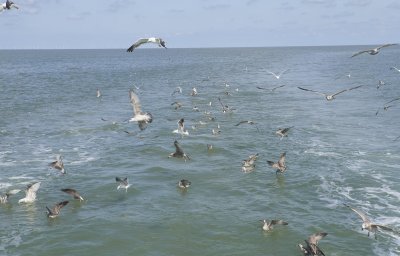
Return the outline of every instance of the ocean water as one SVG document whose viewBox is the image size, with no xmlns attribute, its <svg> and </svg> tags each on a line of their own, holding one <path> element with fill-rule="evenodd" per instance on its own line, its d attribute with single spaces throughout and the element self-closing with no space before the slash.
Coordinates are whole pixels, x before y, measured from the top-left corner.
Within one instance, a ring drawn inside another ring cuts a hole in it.
<svg viewBox="0 0 400 256">
<path fill-rule="evenodd" d="M 36 203 L 26 205 L 17 203 L 24 195 L 23 191 L 10 197 L 10 203 L 0 205 L 0 255 L 297 255 L 301 255 L 297 245 L 313 233 L 323 231 L 329 234 L 318 244 L 326 255 L 400 255 L 400 235 L 390 232 L 379 232 L 376 240 L 361 229 L 361 219 L 342 203 L 348 204 L 364 212 L 374 221 L 400 230 L 400 138 L 400 122 L 399 101 L 386 111 L 382 109 L 384 103 L 400 96 L 400 74 L 389 67 L 400 66 L 400 47 L 386 47 L 377 56 L 362 55 L 350 59 L 352 54 L 369 46 L 344 46 L 336 47 L 234 48 L 200 49 L 139 49 L 130 55 L 123 50 L 0 50 L 0 193 L 15 189 L 24 189 L 30 182 L 41 181 Z M 141 133 L 136 123 L 125 122 L 133 115 L 127 91 L 132 88 L 138 93 L 144 111 L 153 113 L 154 121 Z M 360 85 L 364 87 L 340 94 L 330 103 L 321 95 L 300 90 L 297 86 L 330 93 Z M 47 219 L 44 208 L 64 200 L 70 200 L 57 219 Z M 282 152 L 286 152 L 287 172 L 278 176 L 266 160 L 276 161 Z M 284 219 L 289 226 L 278 226 L 271 232 L 261 231 L 260 219 Z M 192 160 L 186 161 L 167 157 L 174 149 L 173 143 L 176 138 Z M 241 161 L 255 153 L 259 154 L 255 170 L 249 174 L 241 171 Z M 66 176 L 48 167 L 57 155 L 64 156 Z M 86 200 L 80 204 L 59 190 L 67 187 L 76 188 Z M 190 135 L 183 138 L 172 133 L 180 118 L 184 118 Z M 132 186 L 126 191 L 117 189 L 115 176 L 128 177 Z M 183 178 L 191 180 L 192 186 L 184 192 L 177 187 L 177 182 Z M 282 141 L 275 133 L 276 129 L 294 126 Z M 231 113 L 223 113 L 217 97 L 234 109 Z M 268 71 L 278 72 L 288 69 L 278 81 Z M 256 125 L 234 125 L 243 120 L 253 120 Z M 171 103 L 180 101 L 183 106 L 175 111 Z M 190 96 L 192 87 L 197 87 L 198 96 Z M 256 87 L 271 88 L 284 85 L 273 92 Z M 183 93 L 170 95 L 179 85 Z M 103 92 L 100 99 L 95 96 L 97 87 Z M 210 112 L 215 121 L 209 120 L 203 112 Z M 208 153 L 206 144 L 213 144 L 213 150 Z M 220 135 L 211 134 L 220 125 Z M 386 84 L 377 89 L 378 80 Z M 191 110 L 196 105 L 200 112 Z"/>
</svg>

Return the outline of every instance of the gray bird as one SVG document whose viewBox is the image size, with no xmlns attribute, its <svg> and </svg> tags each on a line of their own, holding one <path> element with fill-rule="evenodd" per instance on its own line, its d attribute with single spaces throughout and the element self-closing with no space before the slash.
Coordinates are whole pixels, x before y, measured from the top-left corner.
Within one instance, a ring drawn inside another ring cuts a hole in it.
<svg viewBox="0 0 400 256">
<path fill-rule="evenodd" d="M 66 171 L 65 171 L 63 162 L 62 157 L 61 155 L 57 155 L 56 159 L 57 160 L 52 162 L 48 165 L 55 169 L 59 170 L 62 174 L 66 174 Z"/>
<path fill-rule="evenodd" d="M 290 129 L 294 127 L 292 125 L 291 127 L 285 128 L 279 128 L 275 133 L 283 139 L 283 137 L 287 136 Z"/>
<path fill-rule="evenodd" d="M 62 208 L 70 202 L 68 201 L 63 201 L 54 205 L 52 209 L 51 209 L 46 206 L 47 212 L 47 217 L 49 218 L 53 218 L 57 217 L 60 213 L 61 208 Z"/>
<path fill-rule="evenodd" d="M 4 204 L 8 203 L 8 200 L 10 196 L 18 193 L 19 192 L 21 191 L 17 189 L 13 189 L 15 190 L 11 190 L 5 193 L 4 195 L 0 195 L 0 204 Z"/>
<path fill-rule="evenodd" d="M 176 151 L 170 154 L 169 157 L 170 159 L 170 157 L 183 158 L 185 161 L 186 163 L 186 160 L 190 160 L 190 159 L 186 153 L 184 153 L 184 152 L 180 146 L 179 142 L 176 139 L 174 142 L 174 145 L 176 149 Z"/>
<path fill-rule="evenodd" d="M 379 53 L 381 49 L 385 47 L 397 45 L 398 44 L 383 44 L 385 45 L 378 46 L 378 47 L 365 50 L 363 50 L 353 54 L 351 57 L 354 57 L 364 53 L 367 53 L 371 55 L 375 55 Z"/>
<path fill-rule="evenodd" d="M 178 187 L 184 189 L 188 188 L 191 184 L 191 183 L 190 181 L 186 179 L 183 179 L 178 182 Z"/>
<path fill-rule="evenodd" d="M 309 89 L 300 87 L 297 87 L 297 88 L 302 90 L 311 92 L 324 96 L 327 101 L 331 101 L 336 98 L 334 97 L 344 92 L 349 91 L 362 87 L 364 85 L 359 85 L 361 86 L 357 86 L 350 88 L 342 90 L 333 94 L 328 94 L 324 93 Z"/>
<path fill-rule="evenodd" d="M 318 246 L 318 244 L 319 240 L 320 240 L 328 234 L 324 232 L 320 232 L 312 235 L 306 240 L 305 239 L 306 246 L 302 245 L 303 244 L 298 244 L 299 247 L 305 256 L 326 256 Z"/>
<path fill-rule="evenodd" d="M 121 189 L 121 188 L 126 190 L 127 193 L 127 189 L 131 186 L 131 183 L 130 185 L 127 177 L 124 178 L 116 177 L 116 182 L 118 182 L 118 185 L 117 190 Z"/>
</svg>

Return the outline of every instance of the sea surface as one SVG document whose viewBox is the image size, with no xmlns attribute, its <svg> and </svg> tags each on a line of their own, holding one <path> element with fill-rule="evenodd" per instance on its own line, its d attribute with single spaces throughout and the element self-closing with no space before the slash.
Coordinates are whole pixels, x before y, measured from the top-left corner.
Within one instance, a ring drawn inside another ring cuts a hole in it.
<svg viewBox="0 0 400 256">
<path fill-rule="evenodd" d="M 284 255 L 302 255 L 297 245 L 313 233 L 324 231 L 329 234 L 318 244 L 326 255 L 400 255 L 400 235 L 392 232 L 378 232 L 377 239 L 361 230 L 361 219 L 343 203 L 366 213 L 374 221 L 400 231 L 400 107 L 400 100 L 392 102 L 387 110 L 382 110 L 385 103 L 400 96 L 400 73 L 390 68 L 394 66 L 400 67 L 400 46 L 383 48 L 375 57 L 365 54 L 350 58 L 353 53 L 372 46 L 339 46 L 327 47 L 178 49 L 140 48 L 129 54 L 123 49 L 101 50 L 0 50 L 0 194 L 16 188 L 23 191 L 10 197 L 10 203 L 0 205 L 0 255 L 176 255 Z M 143 111 L 152 113 L 154 120 L 143 132 L 136 123 L 126 121 L 133 115 L 128 93 L 133 88 L 140 98 Z M 27 184 L 41 181 L 36 203 L 19 204 Z M 70 201 L 55 220 L 46 218 L 46 208 L 64 200 Z M 282 152 L 286 152 L 286 173 L 278 174 L 267 164 L 267 160 L 277 161 Z M 288 226 L 277 226 L 269 233 L 261 229 L 261 219 L 281 219 L 289 222 Z M 255 153 L 259 154 L 254 172 L 246 173 L 241 172 L 242 160 Z M 324 96 L 296 88 L 301 87 L 322 92 L 332 93 L 359 85 L 363 87 L 341 93 L 332 101 L 325 100 Z M 175 138 L 190 157 L 188 161 L 167 157 L 173 151 Z M 63 156 L 66 175 L 48 166 L 58 154 Z M 173 133 L 180 118 L 184 118 L 189 135 L 183 137 Z M 82 203 L 62 192 L 61 188 L 75 188 L 85 199 Z M 117 190 L 116 176 L 128 178 L 132 186 L 127 190 Z M 280 139 L 275 133 L 277 128 L 291 127 L 287 137 Z M 186 190 L 178 189 L 177 184 L 180 179 L 189 179 L 192 185 Z M 224 114 L 217 98 L 234 110 Z M 269 71 L 277 73 L 289 69 L 277 80 Z M 234 125 L 244 120 L 253 120 L 255 124 Z M 193 86 L 199 91 L 197 96 L 190 95 Z M 172 102 L 182 103 L 182 108 L 175 109 Z M 256 88 L 270 88 L 286 85 L 273 91 Z M 182 88 L 182 93 L 173 93 L 178 86 Z M 212 135 L 212 129 L 222 131 L 217 135 Z M 207 144 L 213 144 L 213 150 L 207 151 Z M 96 98 L 97 87 L 103 96 Z M 377 88 L 379 79 L 386 84 Z"/>
</svg>

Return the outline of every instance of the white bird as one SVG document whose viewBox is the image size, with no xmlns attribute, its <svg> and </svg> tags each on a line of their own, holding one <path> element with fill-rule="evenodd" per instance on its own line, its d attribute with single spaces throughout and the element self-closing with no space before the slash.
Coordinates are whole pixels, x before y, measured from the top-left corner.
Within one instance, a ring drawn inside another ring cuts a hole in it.
<svg viewBox="0 0 400 256">
<path fill-rule="evenodd" d="M 46 206 L 47 212 L 47 217 L 49 218 L 53 218 L 57 217 L 60 213 L 61 208 L 62 208 L 70 202 L 68 201 L 63 201 L 59 203 L 58 203 L 51 209 Z"/>
<path fill-rule="evenodd" d="M 8 0 L 0 6 L 0 12 L 4 10 L 10 10 L 12 8 L 18 9 L 20 8 L 16 5 L 15 4 L 14 2 Z"/>
<path fill-rule="evenodd" d="M 269 221 L 265 219 L 263 220 L 259 220 L 264 223 L 263 224 L 262 229 L 265 231 L 269 231 L 273 229 L 273 226 L 278 224 L 279 225 L 288 225 L 288 223 L 282 220 L 273 220 Z"/>
<path fill-rule="evenodd" d="M 18 201 L 18 203 L 31 203 L 35 201 L 36 199 L 36 195 L 41 183 L 42 182 L 38 182 L 28 185 L 26 191 L 25 189 L 26 196 Z"/>
<path fill-rule="evenodd" d="M 400 69 L 397 69 L 399 68 L 392 66 L 394 67 L 389 68 L 392 70 L 394 70 L 400 73 Z"/>
<path fill-rule="evenodd" d="M 140 101 L 138 97 L 134 92 L 133 90 L 130 90 L 129 93 L 131 104 L 133 108 L 133 112 L 134 116 L 128 121 L 131 122 L 138 122 L 138 127 L 139 125 L 140 130 L 144 130 L 147 126 L 147 124 L 152 122 L 153 117 L 152 117 L 151 113 L 145 112 L 147 113 L 143 113 L 141 110 L 141 106 Z"/>
<path fill-rule="evenodd" d="M 268 73 L 272 75 L 277 79 L 279 80 L 282 75 L 290 69 L 285 69 L 287 70 L 284 70 L 277 74 L 273 72 L 269 71 L 267 71 Z"/>
<path fill-rule="evenodd" d="M 101 92 L 98 88 L 96 92 L 96 97 L 99 98 L 102 96 Z"/>
<path fill-rule="evenodd" d="M 196 88 L 194 87 L 193 87 L 190 95 L 192 96 L 196 96 L 198 93 Z"/>
<path fill-rule="evenodd" d="M 174 130 L 173 133 L 181 134 L 182 136 L 187 135 L 189 135 L 189 132 L 185 129 L 184 124 L 184 118 L 182 118 L 177 122 L 178 126 L 178 129 Z"/>
<path fill-rule="evenodd" d="M 141 45 L 147 43 L 153 43 L 158 44 L 159 47 L 163 47 L 166 48 L 165 43 L 161 38 L 149 37 L 151 38 L 141 38 L 138 40 L 127 49 L 127 52 L 133 52 L 134 50 L 135 49 Z"/>
<path fill-rule="evenodd" d="M 173 91 L 171 95 L 173 96 L 174 95 L 177 93 L 183 94 L 182 93 L 182 89 L 179 85 L 178 87 L 176 87 L 174 91 Z"/>
<path fill-rule="evenodd" d="M 326 100 L 330 101 L 336 98 L 334 97 L 344 92 L 349 91 L 362 87 L 364 85 L 359 85 L 361 86 L 358 86 L 347 89 L 342 90 L 333 94 L 328 94 L 320 92 L 313 90 L 300 87 L 297 88 L 302 90 L 313 92 L 317 94 L 322 95 L 324 96 Z"/>
<path fill-rule="evenodd" d="M 364 53 L 367 53 L 371 55 L 375 55 L 379 53 L 381 49 L 385 47 L 397 45 L 398 44 L 385 44 L 380 46 L 379 46 L 375 48 L 364 50 L 358 52 L 353 54 L 351 57 L 354 57 Z"/>
<path fill-rule="evenodd" d="M 117 177 L 116 178 L 116 182 L 118 182 L 118 185 L 117 190 L 119 190 L 121 188 L 126 190 L 127 193 L 127 189 L 131 186 L 131 183 L 130 185 L 127 177 L 126 177 L 122 179 L 123 178 Z"/>
</svg>

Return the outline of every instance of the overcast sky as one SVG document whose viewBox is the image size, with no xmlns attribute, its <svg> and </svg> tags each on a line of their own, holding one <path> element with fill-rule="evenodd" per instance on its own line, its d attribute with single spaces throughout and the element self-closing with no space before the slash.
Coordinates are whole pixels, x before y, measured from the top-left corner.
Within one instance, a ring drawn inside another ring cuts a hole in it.
<svg viewBox="0 0 400 256">
<path fill-rule="evenodd" d="M 138 38 L 154 36 L 163 38 L 169 48 L 215 47 L 292 46 L 325 45 L 349 45 L 395 43 L 400 43 L 400 0 L 237 0 L 78 0 L 13 0 L 21 9 L 0 12 L 1 31 L 0 36 L 0 49 L 77 48 L 126 48 Z"/>
</svg>

